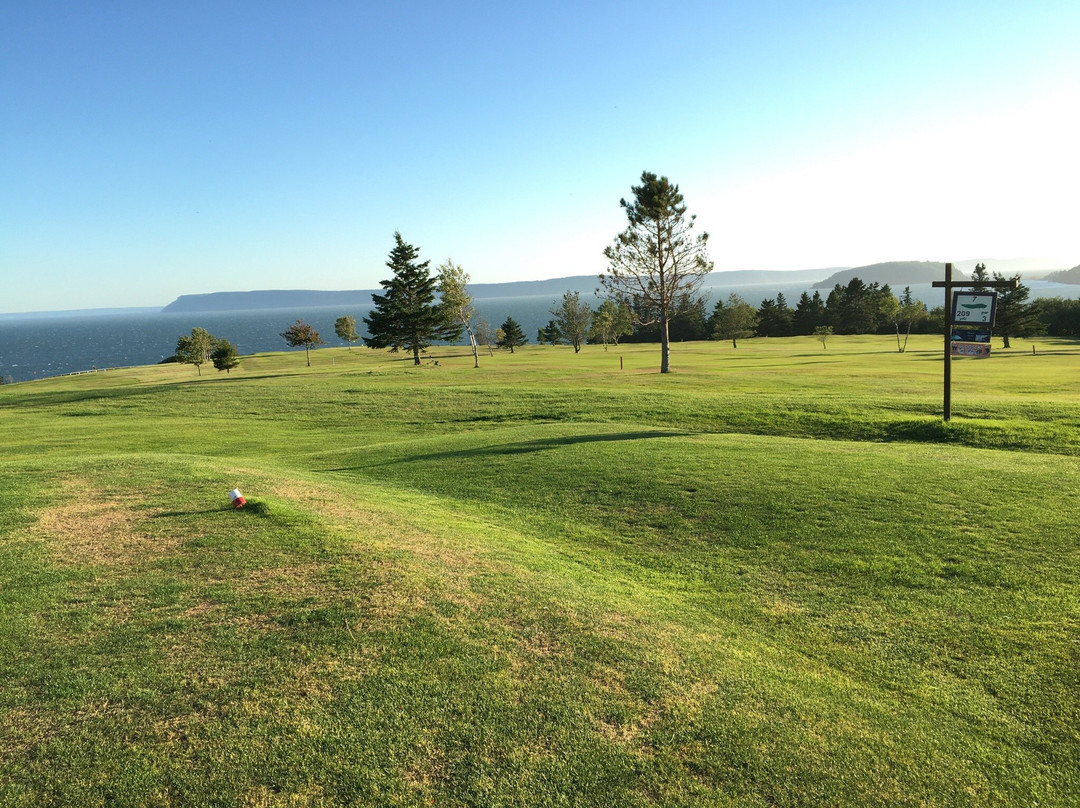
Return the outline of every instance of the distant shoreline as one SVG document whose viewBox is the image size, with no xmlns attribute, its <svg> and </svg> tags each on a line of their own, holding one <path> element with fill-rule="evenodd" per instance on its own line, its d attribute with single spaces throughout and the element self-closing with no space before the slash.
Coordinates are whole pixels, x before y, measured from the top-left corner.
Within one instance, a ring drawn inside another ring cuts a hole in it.
<svg viewBox="0 0 1080 808">
<path fill-rule="evenodd" d="M 292 290 L 227 291 L 182 295 L 164 306 L 142 307 L 120 307 L 0 313 L 0 320 L 138 315 L 155 314 L 192 314 L 338 306 L 372 305 L 371 295 L 381 293 L 382 289 L 352 290 Z M 888 283 L 896 290 L 937 280 L 936 268 L 945 266 L 937 262 L 913 261 L 895 261 L 856 267 L 835 267 L 793 270 L 726 270 L 709 273 L 703 285 L 707 287 L 756 287 L 780 284 L 786 285 L 803 283 L 817 289 L 830 289 L 837 280 L 845 282 L 853 275 L 868 283 Z M 468 287 L 475 300 L 499 298 L 550 296 L 557 297 L 567 290 L 591 295 L 599 285 L 598 275 L 576 275 L 544 280 L 485 283 L 470 283 Z M 985 260 L 989 269 L 1007 274 L 1020 273 L 1025 282 L 1041 280 L 1055 270 L 1031 267 L 1039 263 L 1033 259 Z M 969 275 L 977 260 L 971 259 L 953 264 L 961 272 Z"/>
</svg>

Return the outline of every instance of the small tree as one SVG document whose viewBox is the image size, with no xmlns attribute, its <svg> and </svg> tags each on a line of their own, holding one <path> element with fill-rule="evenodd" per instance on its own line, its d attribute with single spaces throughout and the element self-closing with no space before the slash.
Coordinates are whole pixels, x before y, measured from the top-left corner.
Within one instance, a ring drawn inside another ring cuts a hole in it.
<svg viewBox="0 0 1080 808">
<path fill-rule="evenodd" d="M 731 293 L 726 303 L 718 301 L 711 318 L 713 322 L 713 339 L 731 339 L 734 348 L 737 348 L 737 340 L 741 338 L 748 338 L 754 336 L 758 320 L 758 311 L 736 293 Z"/>
<path fill-rule="evenodd" d="M 629 306 L 624 302 L 617 303 L 611 300 L 604 300 L 593 314 L 590 332 L 590 338 L 594 341 L 600 340 L 607 351 L 609 341 L 617 346 L 619 337 L 633 334 L 633 326 Z"/>
<path fill-rule="evenodd" d="M 441 299 L 441 304 L 448 320 L 458 325 L 467 332 L 474 359 L 474 367 L 478 369 L 478 346 L 473 321 L 477 313 L 473 303 L 473 299 L 466 288 L 470 276 L 459 266 L 448 259 L 439 269 L 437 284 Z"/>
<path fill-rule="evenodd" d="M 827 339 L 833 335 L 833 330 L 832 326 L 825 325 L 816 327 L 813 335 L 820 340 L 825 350 L 827 347 Z"/>
<path fill-rule="evenodd" d="M 350 351 L 353 343 L 359 340 L 359 335 L 356 329 L 356 321 L 354 316 L 349 315 L 338 318 L 335 322 L 335 334 L 342 340 L 348 343 L 348 347 Z"/>
<path fill-rule="evenodd" d="M 486 319 L 482 318 L 476 321 L 474 325 L 474 336 L 477 344 L 485 345 L 489 352 L 489 356 L 493 356 L 493 345 L 497 339 L 495 331 Z"/>
<path fill-rule="evenodd" d="M 579 352 L 587 338 L 589 326 L 591 322 L 591 309 L 589 305 L 581 303 L 579 293 L 575 291 L 566 291 L 563 296 L 562 302 L 551 310 L 557 328 L 562 338 L 573 346 L 575 353 Z"/>
<path fill-rule="evenodd" d="M 192 329 L 190 336 L 182 336 L 178 339 L 175 357 L 180 363 L 192 364 L 197 367 L 198 373 L 201 377 L 201 364 L 210 360 L 212 352 L 218 341 L 205 329 L 196 327 Z"/>
<path fill-rule="evenodd" d="M 229 340 L 221 339 L 217 344 L 211 355 L 212 362 L 218 371 L 224 370 L 229 374 L 231 370 L 239 366 L 239 358 L 236 347 Z"/>
<path fill-rule="evenodd" d="M 527 339 L 519 324 L 509 316 L 499 329 L 502 336 L 496 342 L 497 347 L 504 348 L 509 348 L 511 353 L 515 352 L 515 347 L 519 347 L 527 344 Z"/>
<path fill-rule="evenodd" d="M 926 317 L 926 305 L 913 297 L 910 286 L 906 286 L 899 302 L 897 320 L 898 352 L 904 353 L 906 349 L 913 324 Z M 899 341 L 899 323 L 905 323 L 905 334 L 902 346 Z"/>
<path fill-rule="evenodd" d="M 280 334 L 291 347 L 304 347 L 306 352 L 307 366 L 310 367 L 310 350 L 313 346 L 325 344 L 316 329 L 312 326 L 299 319 L 296 323 Z"/>
<path fill-rule="evenodd" d="M 541 345 L 547 343 L 553 346 L 558 344 L 563 340 L 556 320 L 552 319 L 543 327 L 538 330 L 537 342 Z"/>
</svg>

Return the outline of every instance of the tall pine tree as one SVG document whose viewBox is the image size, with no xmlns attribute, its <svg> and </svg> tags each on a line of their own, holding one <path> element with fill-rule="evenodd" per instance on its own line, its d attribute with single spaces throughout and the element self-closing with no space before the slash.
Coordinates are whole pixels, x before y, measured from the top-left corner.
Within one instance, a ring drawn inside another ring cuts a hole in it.
<svg viewBox="0 0 1080 808">
<path fill-rule="evenodd" d="M 364 320 L 369 336 L 364 338 L 365 345 L 374 348 L 388 348 L 393 352 L 405 350 L 412 352 L 415 365 L 420 365 L 420 354 L 435 341 L 442 340 L 450 341 L 461 337 L 461 325 L 453 322 L 443 307 L 435 303 L 436 279 L 430 276 L 429 261 L 418 262 L 419 252 L 417 248 L 404 242 L 399 232 L 395 232 L 395 245 L 386 264 L 395 273 L 391 279 L 381 281 L 385 295 L 372 294 L 374 308 Z"/>
</svg>

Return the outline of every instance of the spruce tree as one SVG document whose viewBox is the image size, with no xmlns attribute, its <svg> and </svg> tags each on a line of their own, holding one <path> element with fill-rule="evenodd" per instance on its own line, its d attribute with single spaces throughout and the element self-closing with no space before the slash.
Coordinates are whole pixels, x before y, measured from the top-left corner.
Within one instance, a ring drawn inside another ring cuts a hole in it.
<svg viewBox="0 0 1080 808">
<path fill-rule="evenodd" d="M 461 325 L 452 323 L 444 308 L 434 302 L 437 279 L 430 276 L 429 261 L 418 262 L 419 252 L 417 248 L 404 242 L 399 232 L 395 232 L 395 245 L 386 264 L 394 273 L 392 279 L 380 281 L 385 293 L 372 295 L 374 310 L 363 320 L 371 337 L 364 337 L 365 345 L 374 348 L 388 348 L 393 352 L 404 349 L 412 352 L 415 366 L 420 364 L 420 353 L 437 340 L 455 340 L 461 335 Z"/>
<path fill-rule="evenodd" d="M 1028 301 L 1030 289 L 1020 281 L 1022 275 L 1016 274 L 1007 279 L 1002 273 L 994 272 L 992 278 L 996 281 L 1014 280 L 1018 285 L 1013 289 L 1001 289 L 998 294 L 997 303 L 996 322 L 992 332 L 1003 339 L 1003 348 L 1010 348 L 1010 337 L 1028 337 L 1039 333 L 1041 325 L 1035 304 Z"/>
<path fill-rule="evenodd" d="M 515 348 L 527 344 L 527 339 L 519 324 L 509 316 L 500 328 L 503 336 L 496 344 L 501 348 L 509 348 L 512 354 Z"/>
<path fill-rule="evenodd" d="M 239 366 L 240 362 L 236 347 L 229 340 L 223 339 L 218 341 L 217 345 L 211 355 L 212 362 L 218 371 L 224 370 L 229 374 L 231 370 Z"/>
</svg>

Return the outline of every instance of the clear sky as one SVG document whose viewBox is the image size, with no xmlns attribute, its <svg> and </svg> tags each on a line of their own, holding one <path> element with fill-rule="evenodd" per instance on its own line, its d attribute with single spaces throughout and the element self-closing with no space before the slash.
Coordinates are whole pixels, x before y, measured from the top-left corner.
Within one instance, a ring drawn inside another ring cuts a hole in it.
<svg viewBox="0 0 1080 808">
<path fill-rule="evenodd" d="M 0 0 L 0 312 L 166 304 L 180 294 L 270 288 L 358 289 L 378 287 L 396 229 L 436 266 L 450 256 L 480 283 L 600 272 L 603 250 L 626 224 L 618 203 L 646 169 L 676 181 L 709 239 L 716 270 L 855 266 L 885 260 L 951 260 L 1045 256 L 1061 269 L 1080 264 L 1080 7 L 1077 0 L 734 2 L 365 2 Z"/>
</svg>

